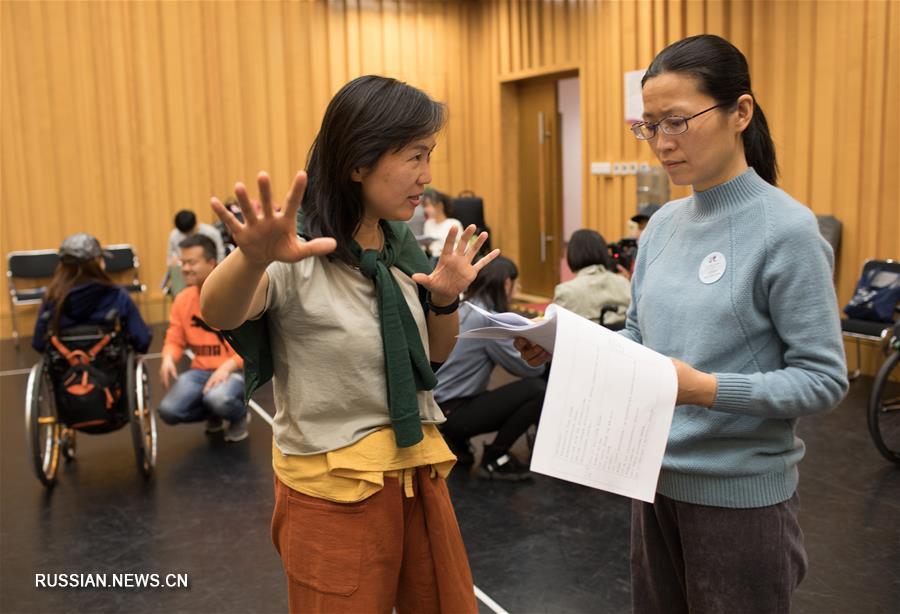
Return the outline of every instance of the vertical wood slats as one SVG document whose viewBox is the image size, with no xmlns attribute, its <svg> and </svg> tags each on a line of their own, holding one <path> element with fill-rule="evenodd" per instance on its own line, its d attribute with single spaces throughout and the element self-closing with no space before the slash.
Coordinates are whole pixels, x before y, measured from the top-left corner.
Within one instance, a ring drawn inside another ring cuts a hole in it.
<svg viewBox="0 0 900 614">
<path fill-rule="evenodd" d="M 204 222 L 213 220 L 208 197 L 228 195 L 236 179 L 252 182 L 258 169 L 270 170 L 279 195 L 304 161 L 327 101 L 344 82 L 366 71 L 397 76 L 448 102 L 451 120 L 435 154 L 434 185 L 453 193 L 469 187 L 485 197 L 489 221 L 500 246 L 515 245 L 514 233 L 504 231 L 504 207 L 511 195 L 502 175 L 512 152 L 498 137 L 503 117 L 501 81 L 514 75 L 575 65 L 581 69 L 584 176 L 584 223 L 616 241 L 622 234 L 634 202 L 634 178 L 603 178 L 586 174 L 591 161 L 626 160 L 653 161 L 649 149 L 630 140 L 623 121 L 622 74 L 645 66 L 666 43 L 703 31 L 722 34 L 747 54 L 758 99 L 767 115 L 778 148 L 783 188 L 819 213 L 833 214 L 844 222 L 844 240 L 838 268 L 838 300 L 845 303 L 866 257 L 900 257 L 900 161 L 895 143 L 900 134 L 900 4 L 884 0 L 750 2 L 735 0 L 500 0 L 431 2 L 426 0 L 310 0 L 297 3 L 187 0 L 180 2 L 87 3 L 9 2 L 1 3 L 0 148 L 2 159 L 0 251 L 54 247 L 70 232 L 88 229 L 105 241 L 136 244 L 154 300 L 158 302 L 165 239 L 177 209 L 193 208 Z M 1 302 L 2 336 L 9 335 L 8 304 Z M 674 198 L 689 190 L 675 188 Z"/>
</svg>

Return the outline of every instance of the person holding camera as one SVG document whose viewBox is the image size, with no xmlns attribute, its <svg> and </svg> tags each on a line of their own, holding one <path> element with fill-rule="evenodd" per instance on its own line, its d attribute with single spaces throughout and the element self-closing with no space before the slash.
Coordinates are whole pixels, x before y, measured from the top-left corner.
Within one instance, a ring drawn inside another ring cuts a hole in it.
<svg viewBox="0 0 900 614">
<path fill-rule="evenodd" d="M 570 269 L 576 274 L 575 278 L 557 285 L 554 292 L 553 303 L 600 324 L 613 327 L 619 326 L 625 321 L 625 313 L 630 303 L 630 283 L 626 277 L 612 272 L 610 250 L 604 238 L 596 230 L 580 229 L 571 235 L 567 248 L 567 262 Z M 609 313 L 604 315 L 608 308 Z"/>
</svg>

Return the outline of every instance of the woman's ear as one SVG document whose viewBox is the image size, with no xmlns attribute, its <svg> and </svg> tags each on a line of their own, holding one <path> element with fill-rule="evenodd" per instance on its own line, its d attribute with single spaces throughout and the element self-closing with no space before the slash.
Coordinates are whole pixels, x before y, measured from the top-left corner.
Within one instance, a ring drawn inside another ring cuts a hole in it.
<svg viewBox="0 0 900 614">
<path fill-rule="evenodd" d="M 352 170 L 351 175 L 351 180 L 355 182 L 361 182 L 363 178 L 363 173 L 361 168 L 357 167 Z"/>
<path fill-rule="evenodd" d="M 752 119 L 755 105 L 752 95 L 748 94 L 744 94 L 739 97 L 737 103 L 736 128 L 738 132 L 743 132 L 749 125 Z"/>
</svg>

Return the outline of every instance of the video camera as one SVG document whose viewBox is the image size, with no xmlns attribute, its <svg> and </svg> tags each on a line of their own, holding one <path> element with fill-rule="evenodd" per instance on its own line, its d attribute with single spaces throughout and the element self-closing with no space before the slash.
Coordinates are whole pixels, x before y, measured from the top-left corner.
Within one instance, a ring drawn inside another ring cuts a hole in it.
<svg viewBox="0 0 900 614">
<path fill-rule="evenodd" d="M 622 238 L 619 242 L 608 244 L 610 255 L 611 265 L 610 270 L 614 272 L 618 271 L 617 265 L 621 265 L 626 270 L 630 272 L 637 253 L 637 240 L 629 238 Z"/>
</svg>

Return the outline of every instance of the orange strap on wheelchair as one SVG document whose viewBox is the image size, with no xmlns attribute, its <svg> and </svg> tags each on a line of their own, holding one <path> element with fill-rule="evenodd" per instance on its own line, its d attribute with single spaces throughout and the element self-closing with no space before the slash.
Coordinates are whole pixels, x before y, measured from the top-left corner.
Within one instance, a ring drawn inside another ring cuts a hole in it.
<svg viewBox="0 0 900 614">
<path fill-rule="evenodd" d="M 69 350 L 55 335 L 51 337 L 51 342 L 55 347 L 71 365 L 86 364 L 90 363 L 103 348 L 110 342 L 111 338 L 109 334 L 105 334 L 87 353 L 81 350 Z"/>
<path fill-rule="evenodd" d="M 110 334 L 105 334 L 103 338 L 89 350 L 88 353 L 92 361 L 96 357 L 99 352 L 110 342 L 111 338 Z"/>
</svg>

